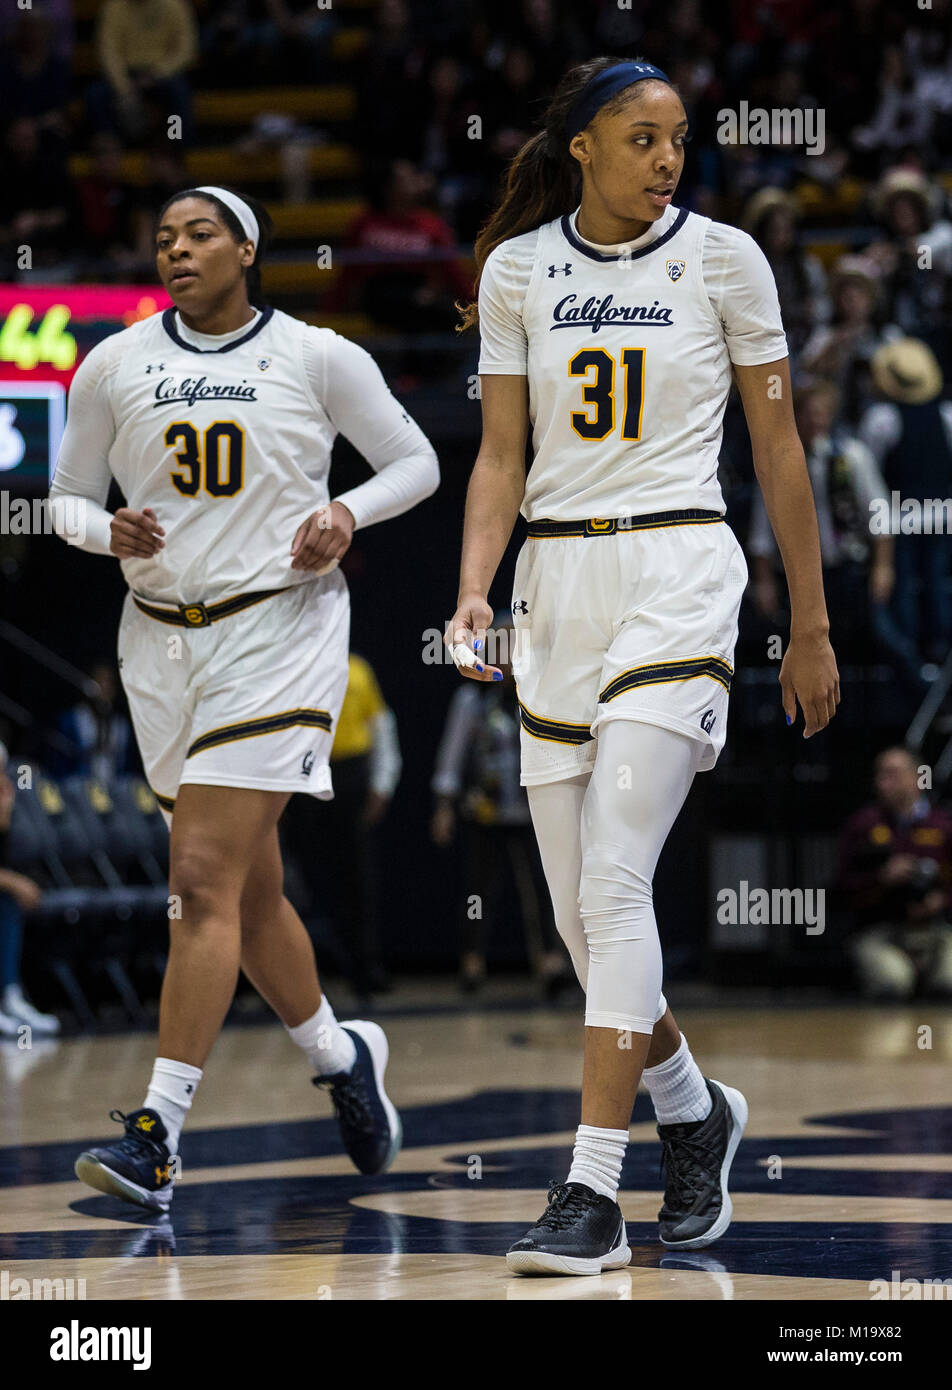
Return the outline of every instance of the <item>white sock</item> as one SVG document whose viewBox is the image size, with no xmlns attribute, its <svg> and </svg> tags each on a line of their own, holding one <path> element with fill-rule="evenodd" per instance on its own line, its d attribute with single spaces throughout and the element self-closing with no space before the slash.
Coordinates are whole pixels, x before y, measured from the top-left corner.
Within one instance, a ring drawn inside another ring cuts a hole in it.
<svg viewBox="0 0 952 1390">
<path fill-rule="evenodd" d="M 203 1075 L 202 1069 L 177 1061 L 160 1057 L 156 1059 L 151 1080 L 143 1106 L 159 1113 L 168 1133 L 167 1144 L 170 1154 L 177 1154 L 180 1135 L 188 1111 L 191 1107 L 197 1087 Z"/>
<path fill-rule="evenodd" d="M 705 1080 L 690 1051 L 686 1038 L 682 1034 L 680 1046 L 673 1055 L 658 1065 L 643 1072 L 643 1079 L 653 1102 L 658 1123 L 663 1125 L 703 1120 L 709 1115 L 713 1103 Z"/>
<path fill-rule="evenodd" d="M 352 1037 L 342 1029 L 326 996 L 324 996 L 320 1007 L 314 1015 L 297 1026 L 287 1029 L 290 1037 L 305 1053 L 311 1065 L 319 1076 L 351 1071 L 356 1060 L 356 1048 Z"/>
<path fill-rule="evenodd" d="M 625 1152 L 629 1138 L 628 1131 L 580 1125 L 577 1130 L 572 1163 L 567 1182 L 582 1183 L 612 1200 L 616 1199 Z"/>
</svg>

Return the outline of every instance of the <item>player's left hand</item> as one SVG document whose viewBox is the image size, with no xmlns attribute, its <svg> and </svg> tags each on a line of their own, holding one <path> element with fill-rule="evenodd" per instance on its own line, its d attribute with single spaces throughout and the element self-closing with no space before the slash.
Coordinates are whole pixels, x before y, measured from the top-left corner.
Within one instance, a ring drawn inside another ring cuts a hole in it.
<svg viewBox="0 0 952 1390">
<path fill-rule="evenodd" d="M 782 691 L 782 703 L 789 723 L 793 724 L 796 718 L 798 702 L 803 713 L 805 724 L 803 738 L 809 738 L 827 726 L 833 717 L 840 702 L 840 686 L 836 660 L 827 635 L 813 637 L 797 636 L 791 638 L 783 659 L 779 679 Z"/>
<path fill-rule="evenodd" d="M 291 547 L 292 569 L 314 570 L 319 574 L 333 568 L 350 547 L 355 524 L 354 516 L 345 505 L 337 501 L 333 501 L 319 509 L 298 528 Z"/>
</svg>

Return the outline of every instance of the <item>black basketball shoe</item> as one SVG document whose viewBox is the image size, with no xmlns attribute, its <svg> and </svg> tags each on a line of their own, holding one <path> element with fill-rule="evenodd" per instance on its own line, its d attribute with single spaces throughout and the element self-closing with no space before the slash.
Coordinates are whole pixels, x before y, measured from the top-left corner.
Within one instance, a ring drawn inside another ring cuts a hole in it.
<svg viewBox="0 0 952 1390">
<path fill-rule="evenodd" d="M 556 1183 L 548 1190 L 548 1205 L 543 1215 L 507 1253 L 507 1267 L 517 1274 L 592 1275 L 628 1266 L 630 1259 L 625 1223 L 618 1203 L 580 1183 Z"/>
<path fill-rule="evenodd" d="M 313 1084 L 329 1091 L 336 1113 L 345 1150 L 359 1171 L 365 1175 L 379 1174 L 390 1167 L 402 1144 L 402 1128 L 399 1115 L 385 1091 L 383 1081 L 389 1051 L 385 1032 L 375 1022 L 352 1020 L 340 1025 L 354 1040 L 357 1056 L 351 1072 L 313 1077 Z"/>
<path fill-rule="evenodd" d="M 157 1111 L 143 1108 L 126 1115 L 117 1110 L 110 1111 L 110 1118 L 125 1124 L 125 1136 L 114 1143 L 92 1148 L 81 1153 L 74 1164 L 75 1174 L 81 1181 L 102 1192 L 153 1210 L 166 1211 L 171 1203 L 173 1192 L 172 1157 L 166 1143 L 168 1133 Z"/>
<path fill-rule="evenodd" d="M 727 1184 L 731 1164 L 748 1118 L 747 1102 L 741 1092 L 706 1078 L 712 1101 L 711 1113 L 701 1121 L 657 1126 L 663 1147 L 661 1170 L 666 1176 L 663 1206 L 659 1212 L 660 1240 L 665 1246 L 683 1249 L 697 1249 L 711 1244 L 723 1235 L 730 1225 L 733 1210 Z"/>
</svg>

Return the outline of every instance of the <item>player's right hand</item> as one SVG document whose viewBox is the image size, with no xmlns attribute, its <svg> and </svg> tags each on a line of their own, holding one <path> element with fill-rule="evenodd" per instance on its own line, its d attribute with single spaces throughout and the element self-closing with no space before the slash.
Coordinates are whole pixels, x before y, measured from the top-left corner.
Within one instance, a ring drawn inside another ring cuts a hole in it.
<svg viewBox="0 0 952 1390">
<path fill-rule="evenodd" d="M 444 642 L 453 657 L 454 663 L 462 675 L 478 681 L 502 680 L 501 669 L 485 664 L 486 634 L 494 612 L 484 597 L 475 595 L 463 597 L 444 634 Z"/>
<path fill-rule="evenodd" d="M 113 516 L 110 526 L 111 535 L 110 546 L 111 552 L 120 558 L 152 558 L 164 545 L 164 529 L 159 525 L 155 512 L 149 508 L 136 512 L 128 508 L 119 508 Z"/>
</svg>

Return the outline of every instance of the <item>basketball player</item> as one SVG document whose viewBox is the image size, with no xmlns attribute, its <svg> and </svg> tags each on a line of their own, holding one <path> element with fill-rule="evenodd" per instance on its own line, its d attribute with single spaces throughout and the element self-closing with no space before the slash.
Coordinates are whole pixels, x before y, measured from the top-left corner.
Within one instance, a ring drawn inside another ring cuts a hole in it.
<svg viewBox="0 0 952 1390">
<path fill-rule="evenodd" d="M 175 305 L 104 340 L 83 359 L 71 386 L 68 421 L 50 494 L 58 524 L 79 509 L 85 550 L 118 556 L 128 586 L 118 638 L 119 665 L 145 770 L 170 828 L 170 950 L 160 1003 L 159 1052 L 142 1106 L 123 1117 L 125 1137 L 79 1155 L 75 1172 L 93 1187 L 151 1208 L 166 1209 L 171 1200 L 180 1132 L 233 996 L 240 968 L 277 1013 L 333 1099 L 345 1148 L 361 1173 L 386 1170 L 401 1145 L 400 1120 L 383 1087 L 388 1045 L 380 1026 L 361 1020 L 340 1024 L 320 988 L 310 938 L 283 891 L 277 822 L 292 792 L 332 797 L 328 755 L 348 676 L 349 596 L 338 565 L 356 529 L 400 514 L 434 491 L 439 477 L 436 456 L 422 432 L 395 400 L 367 352 L 328 329 L 312 327 L 260 303 L 259 264 L 271 230 L 268 215 L 255 201 L 218 186 L 175 193 L 158 214 L 157 272 Z M 330 502 L 327 477 L 336 433 L 349 437 L 377 474 Z M 126 501 L 113 515 L 104 508 L 112 476 Z"/>
<path fill-rule="evenodd" d="M 784 560 L 792 601 L 791 635 L 779 677 L 788 725 L 803 711 L 807 738 L 828 724 L 838 700 L 838 676 L 828 634 L 813 498 L 792 412 L 786 345 L 773 278 L 750 236 L 673 206 L 689 123 L 666 74 L 646 63 L 601 58 L 571 68 L 555 91 L 541 131 L 515 156 L 502 201 L 477 240 L 478 299 L 463 318 L 480 324 L 483 435 L 466 503 L 459 598 L 447 639 L 466 677 L 497 679 L 484 642 L 492 618 L 487 593 L 520 509 L 530 523 L 514 579 L 515 673 L 521 710 L 522 770 L 557 922 L 587 997 L 581 1119 L 568 1178 L 550 1190 L 546 1212 L 507 1255 L 512 1271 L 584 1275 L 624 1266 L 631 1258 L 617 1195 L 635 1094 L 643 1074 L 656 1111 L 667 1178 L 659 1230 L 663 1244 L 684 1250 L 709 1245 L 731 1222 L 728 1172 L 748 1114 L 740 1091 L 704 1077 L 662 996 L 662 957 L 651 897 L 655 863 L 697 771 L 713 767 L 724 741 L 739 604 L 748 577 L 742 550 L 726 524 L 717 473 L 722 418 L 734 368 L 751 434 L 756 470 Z M 525 441 L 531 422 L 534 459 L 525 477 Z"/>
</svg>

